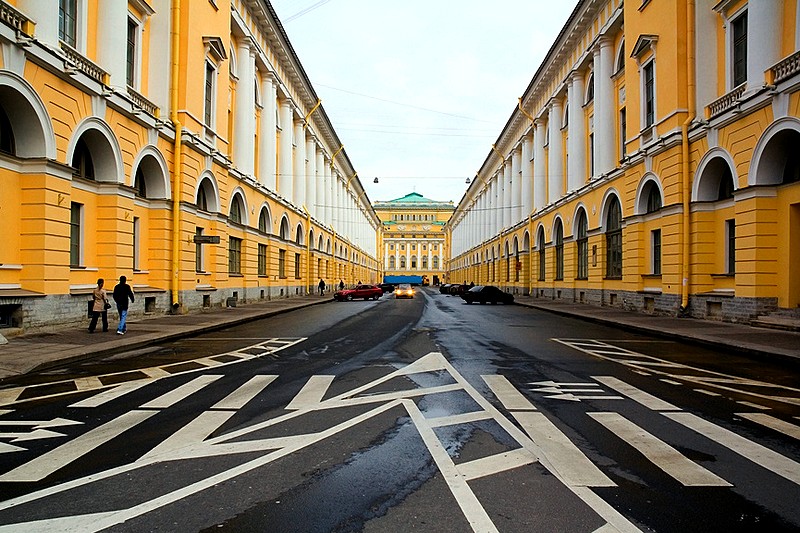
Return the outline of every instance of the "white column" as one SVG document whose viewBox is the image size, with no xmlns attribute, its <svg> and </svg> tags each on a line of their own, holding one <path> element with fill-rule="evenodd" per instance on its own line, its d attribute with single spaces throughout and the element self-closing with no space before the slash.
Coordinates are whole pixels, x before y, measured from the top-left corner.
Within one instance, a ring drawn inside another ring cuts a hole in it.
<svg viewBox="0 0 800 533">
<path fill-rule="evenodd" d="M 306 145 L 305 186 L 306 194 L 305 205 L 311 215 L 315 215 L 315 208 L 317 201 L 316 168 L 317 161 L 316 146 L 316 141 L 313 136 L 309 134 L 306 139 Z"/>
<path fill-rule="evenodd" d="M 502 230 L 512 225 L 512 189 L 513 187 L 512 162 L 506 158 L 503 165 L 502 170 L 503 193 L 502 206 L 503 219 Z"/>
<path fill-rule="evenodd" d="M 292 166 L 293 144 L 293 113 L 291 101 L 287 99 L 280 102 L 280 127 L 281 125 L 280 135 L 278 173 L 278 193 L 286 200 L 291 201 L 293 196 L 293 175 Z"/>
<path fill-rule="evenodd" d="M 262 105 L 261 124 L 259 136 L 260 145 L 259 152 L 259 182 L 269 189 L 274 191 L 276 187 L 276 153 L 277 149 L 276 120 L 277 94 L 274 76 L 267 72 L 262 75 L 262 90 L 261 99 Z"/>
<path fill-rule="evenodd" d="M 516 225 L 522 218 L 522 189 L 521 162 L 521 148 L 518 144 L 512 152 L 511 167 L 511 183 L 512 187 L 511 194 L 511 223 Z"/>
<path fill-rule="evenodd" d="M 561 131 L 561 117 L 562 109 L 561 102 L 555 98 L 550 101 L 548 122 L 549 128 L 548 180 L 548 199 L 549 203 L 553 203 L 563 196 L 564 192 L 563 151 Z"/>
<path fill-rule="evenodd" d="M 334 199 L 333 198 L 333 190 L 334 178 L 332 173 L 331 162 L 326 159 L 324 166 L 324 223 L 328 225 L 332 225 Z"/>
<path fill-rule="evenodd" d="M 569 76 L 568 95 L 568 112 L 569 116 L 568 131 L 568 174 L 567 191 L 573 191 L 581 187 L 586 181 L 586 132 L 583 109 L 583 101 L 585 92 L 582 73 L 575 71 Z"/>
<path fill-rule="evenodd" d="M 305 131 L 302 120 L 298 120 L 294 122 L 294 150 L 293 173 L 293 193 L 292 202 L 297 206 L 301 206 L 305 201 L 306 197 L 305 176 L 305 171 L 306 159 L 305 155 L 306 149 Z"/>
<path fill-rule="evenodd" d="M 547 187 L 547 181 L 544 144 L 546 135 L 545 131 L 546 125 L 543 117 L 535 120 L 534 151 L 534 155 L 533 200 L 534 210 L 539 210 L 548 204 L 546 195 Z"/>
<path fill-rule="evenodd" d="M 531 161 L 533 154 L 533 141 L 530 133 L 523 136 L 522 144 L 521 165 L 521 180 L 522 193 L 521 197 L 522 205 L 522 218 L 528 217 L 531 213 L 533 208 L 533 169 Z"/>
<path fill-rule="evenodd" d="M 614 87 L 611 77 L 613 73 L 613 41 L 611 37 L 601 36 L 594 51 L 594 77 L 595 83 L 594 110 L 595 175 L 600 175 L 608 173 L 616 167 L 615 158 L 616 149 L 615 142 L 615 108 Z"/>
<path fill-rule="evenodd" d="M 502 228 L 503 219 L 502 216 L 502 186 L 501 182 L 502 178 L 502 172 L 499 171 L 495 173 L 492 179 L 492 194 L 491 198 L 492 206 L 492 229 L 490 233 L 490 238 L 499 233 Z"/>
<path fill-rule="evenodd" d="M 316 200 L 315 204 L 312 208 L 312 212 L 317 219 L 322 220 L 325 212 L 324 208 L 326 204 L 325 195 L 326 174 L 324 153 L 320 147 L 316 147 L 315 181 L 316 195 Z"/>
<path fill-rule="evenodd" d="M 35 35 L 38 40 L 57 48 L 59 40 L 59 0 L 19 0 L 16 7 L 36 22 L 35 31 Z"/>
<path fill-rule="evenodd" d="M 747 18 L 747 91 L 754 91 L 763 87 L 765 80 L 764 72 L 781 58 L 781 36 L 783 3 L 775 0 L 750 0 L 748 3 Z"/>
<path fill-rule="evenodd" d="M 254 81 L 255 69 L 255 50 L 249 38 L 241 38 L 239 43 L 237 57 L 237 70 L 238 78 L 235 94 L 235 114 L 233 124 L 234 129 L 233 144 L 233 157 L 235 166 L 245 175 L 252 176 L 254 172 L 255 141 L 254 137 L 255 131 L 255 85 Z"/>
<path fill-rule="evenodd" d="M 128 15 L 128 0 L 103 0 L 103 7 L 97 11 L 98 18 L 97 27 L 97 57 L 99 65 L 110 74 L 110 85 L 124 93 L 127 93 L 127 37 Z M 56 6 L 56 15 L 59 10 Z"/>
</svg>

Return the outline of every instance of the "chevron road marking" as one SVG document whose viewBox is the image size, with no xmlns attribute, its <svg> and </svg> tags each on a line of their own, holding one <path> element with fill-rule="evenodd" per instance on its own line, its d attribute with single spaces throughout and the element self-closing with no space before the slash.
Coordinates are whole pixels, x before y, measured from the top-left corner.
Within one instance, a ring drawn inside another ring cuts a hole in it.
<svg viewBox="0 0 800 533">
<path fill-rule="evenodd" d="M 146 409 L 166 409 L 198 391 L 224 376 L 221 375 L 201 375 L 193 380 L 165 394 L 142 405 L 141 408 Z"/>
<path fill-rule="evenodd" d="M 335 377 L 331 375 L 316 375 L 311 377 L 290 403 L 286 407 L 287 410 L 295 410 L 314 405 L 319 404 L 330 386 Z"/>
<path fill-rule="evenodd" d="M 486 382 L 494 394 L 507 410 L 537 410 L 504 376 L 498 375 L 481 375 L 482 379 Z"/>
</svg>

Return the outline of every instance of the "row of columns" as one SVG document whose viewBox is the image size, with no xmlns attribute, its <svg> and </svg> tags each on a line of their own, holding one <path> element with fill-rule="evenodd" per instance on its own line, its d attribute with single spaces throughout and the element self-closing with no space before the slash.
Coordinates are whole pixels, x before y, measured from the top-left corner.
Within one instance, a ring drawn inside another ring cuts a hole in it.
<svg viewBox="0 0 800 533">
<path fill-rule="evenodd" d="M 258 182 L 265 187 L 276 192 L 296 206 L 304 206 L 313 217 L 334 228 L 337 232 L 369 253 L 375 253 L 375 232 L 351 187 L 352 176 L 346 180 L 332 165 L 331 160 L 308 127 L 303 116 L 288 97 L 279 95 L 279 83 L 272 72 L 260 72 L 262 116 L 259 138 Z M 256 130 L 255 76 L 260 75 L 256 65 L 256 48 L 250 38 L 241 38 L 238 45 L 236 101 L 233 143 L 233 163 L 244 175 L 255 176 Z"/>
<path fill-rule="evenodd" d="M 428 262 L 427 270 L 433 269 L 433 257 L 439 257 L 439 265 L 437 268 L 443 268 L 441 250 L 443 247 L 443 241 L 437 243 L 440 247 L 440 252 L 433 252 L 430 240 L 428 243 L 428 250 L 424 252 L 422 250 L 414 251 L 410 250 L 410 244 L 406 244 L 406 251 L 399 250 L 399 244 L 396 242 L 391 243 L 395 245 L 396 250 L 390 250 L 390 242 L 384 243 L 384 254 L 383 263 L 385 269 L 389 269 L 390 265 L 389 261 L 391 257 L 395 257 L 395 270 L 400 268 L 399 264 L 400 257 L 406 257 L 406 269 L 411 268 L 411 260 L 412 256 L 417 256 L 419 260 L 417 265 L 417 269 L 422 269 L 422 265 L 421 260 L 423 256 L 427 256 Z"/>
</svg>

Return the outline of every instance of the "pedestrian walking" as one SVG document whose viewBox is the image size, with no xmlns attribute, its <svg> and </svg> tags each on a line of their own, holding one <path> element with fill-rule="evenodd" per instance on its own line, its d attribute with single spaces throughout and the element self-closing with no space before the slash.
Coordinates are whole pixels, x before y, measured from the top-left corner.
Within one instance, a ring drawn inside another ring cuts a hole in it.
<svg viewBox="0 0 800 533">
<path fill-rule="evenodd" d="M 325 284 L 324 280 L 321 277 L 318 284 L 318 287 L 320 296 L 324 296 Z"/>
<path fill-rule="evenodd" d="M 119 335 L 123 335 L 126 331 L 126 320 L 128 312 L 129 300 L 134 303 L 135 299 L 132 289 L 126 282 L 126 276 L 122 275 L 119 279 L 119 283 L 115 287 L 113 291 L 113 298 L 116 304 L 120 319 L 116 333 Z"/>
<path fill-rule="evenodd" d="M 100 277 L 97 281 L 97 286 L 92 293 L 93 301 L 92 305 L 91 320 L 88 330 L 89 333 L 94 333 L 97 325 L 98 319 L 102 317 L 102 332 L 108 332 L 108 323 L 107 310 L 111 307 L 107 297 L 107 292 L 104 288 L 104 279 Z"/>
<path fill-rule="evenodd" d="M 343 280 L 340 279 L 339 285 L 338 286 L 339 290 L 343 290 L 345 288 L 345 284 L 344 284 Z"/>
</svg>

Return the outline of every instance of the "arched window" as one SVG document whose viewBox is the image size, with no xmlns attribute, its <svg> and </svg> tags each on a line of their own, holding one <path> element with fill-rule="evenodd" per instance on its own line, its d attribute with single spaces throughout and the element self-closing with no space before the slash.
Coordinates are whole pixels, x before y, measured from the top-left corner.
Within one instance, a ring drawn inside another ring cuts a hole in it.
<svg viewBox="0 0 800 533">
<path fill-rule="evenodd" d="M 622 279 L 622 222 L 621 207 L 618 199 L 615 195 L 609 202 L 606 218 L 606 278 Z"/>
<path fill-rule="evenodd" d="M 427 256 L 423 256 L 422 259 L 422 269 L 427 270 L 428 268 L 428 258 Z"/>
<path fill-rule="evenodd" d="M 391 269 L 395 269 L 396 267 L 396 259 L 394 256 L 390 256 L 389 259 L 389 268 Z"/>
<path fill-rule="evenodd" d="M 147 198 L 147 192 L 146 181 L 142 170 L 141 165 L 137 169 L 135 174 L 134 185 L 135 195 L 140 198 Z"/>
<path fill-rule="evenodd" d="M 91 154 L 87 144 L 83 138 L 80 138 L 77 142 L 74 151 L 72 160 L 73 174 L 75 176 L 87 179 L 94 180 L 95 178 L 94 166 Z"/>
<path fill-rule="evenodd" d="M 594 83 L 595 78 L 593 72 L 589 78 L 587 85 L 586 92 L 586 99 L 585 103 L 587 104 L 593 101 L 595 92 Z"/>
<path fill-rule="evenodd" d="M 564 253 L 563 230 L 563 225 L 561 220 L 557 218 L 555 225 L 555 280 L 563 280 L 564 272 Z"/>
<path fill-rule="evenodd" d="M 238 224 L 242 224 L 242 212 L 241 201 L 237 194 L 232 202 L 229 217 L 230 221 Z"/>
<path fill-rule="evenodd" d="M 650 182 L 648 191 L 646 211 L 648 213 L 652 213 L 661 209 L 662 205 L 662 201 L 660 192 L 657 186 L 652 182 Z"/>
<path fill-rule="evenodd" d="M 435 269 L 439 269 L 439 258 L 438 256 L 434 256 L 432 259 L 432 268 Z"/>
<path fill-rule="evenodd" d="M 0 108 L 0 152 L 10 155 L 14 155 L 16 154 L 14 137 L 11 123 L 5 111 L 1 105 Z"/>
<path fill-rule="evenodd" d="M 412 256 L 411 261 L 411 268 L 413 269 L 417 269 L 417 258 L 416 256 Z"/>
<path fill-rule="evenodd" d="M 400 259 L 400 269 L 405 269 L 406 267 L 406 260 L 405 256 L 401 256 Z"/>
<path fill-rule="evenodd" d="M 537 239 L 537 243 L 539 262 L 539 274 L 538 281 L 544 281 L 546 277 L 546 265 L 545 261 L 546 257 L 545 252 L 545 243 L 544 230 L 545 229 L 541 228 Z"/>
<path fill-rule="evenodd" d="M 266 208 L 263 208 L 260 213 L 258 223 L 258 230 L 263 233 L 268 233 L 270 229 L 269 213 Z"/>
<path fill-rule="evenodd" d="M 588 279 L 588 225 L 585 211 L 581 209 L 578 214 L 577 229 L 577 268 L 576 279 Z"/>
<path fill-rule="evenodd" d="M 205 188 L 201 186 L 198 191 L 197 202 L 197 209 L 204 211 L 208 211 L 208 200 Z"/>
</svg>

